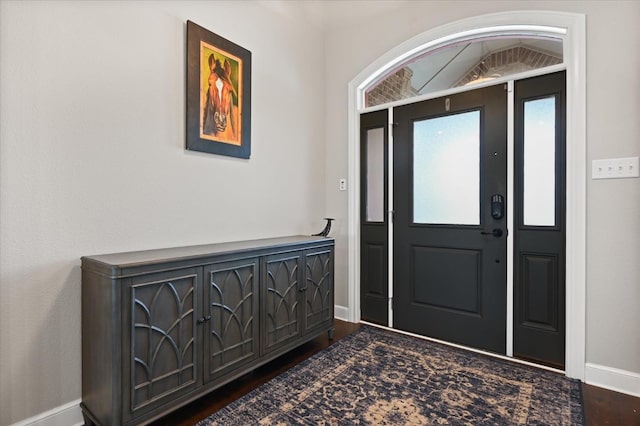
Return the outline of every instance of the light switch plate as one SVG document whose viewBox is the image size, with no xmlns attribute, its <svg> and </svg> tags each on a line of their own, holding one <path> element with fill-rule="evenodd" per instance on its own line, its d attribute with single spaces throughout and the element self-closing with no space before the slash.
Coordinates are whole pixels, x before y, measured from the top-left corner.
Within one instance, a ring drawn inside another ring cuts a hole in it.
<svg viewBox="0 0 640 426">
<path fill-rule="evenodd" d="M 592 179 L 632 178 L 640 176 L 639 163 L 639 157 L 628 157 L 624 158 L 592 160 Z"/>
</svg>

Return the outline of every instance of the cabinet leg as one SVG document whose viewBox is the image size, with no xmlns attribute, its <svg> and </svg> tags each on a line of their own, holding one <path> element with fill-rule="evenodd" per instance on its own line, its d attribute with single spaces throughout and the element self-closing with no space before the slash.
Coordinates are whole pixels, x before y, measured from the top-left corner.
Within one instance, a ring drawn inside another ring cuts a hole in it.
<svg viewBox="0 0 640 426">
<path fill-rule="evenodd" d="M 96 426 L 90 418 L 84 413 L 83 414 L 84 426 Z"/>
<path fill-rule="evenodd" d="M 82 414 L 84 422 L 84 426 L 97 426 L 95 422 L 93 420 L 91 416 L 87 411 L 82 402 L 80 405 L 82 410 Z"/>
<path fill-rule="evenodd" d="M 335 328 L 332 327 L 332 328 L 328 330 L 328 336 L 329 340 L 333 340 L 334 338 L 334 334 Z"/>
</svg>

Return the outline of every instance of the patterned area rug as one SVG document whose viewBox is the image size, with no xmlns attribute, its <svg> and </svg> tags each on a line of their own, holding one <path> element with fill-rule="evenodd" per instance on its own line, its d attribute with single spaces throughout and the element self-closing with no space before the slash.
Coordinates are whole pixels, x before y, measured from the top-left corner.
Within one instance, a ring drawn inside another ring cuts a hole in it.
<svg viewBox="0 0 640 426">
<path fill-rule="evenodd" d="M 431 424 L 472 425 L 584 425 L 580 383 L 555 373 L 489 357 L 363 325 L 357 332 L 346 337 L 200 422 L 196 426 L 227 425 L 382 425 L 427 425 Z"/>
</svg>

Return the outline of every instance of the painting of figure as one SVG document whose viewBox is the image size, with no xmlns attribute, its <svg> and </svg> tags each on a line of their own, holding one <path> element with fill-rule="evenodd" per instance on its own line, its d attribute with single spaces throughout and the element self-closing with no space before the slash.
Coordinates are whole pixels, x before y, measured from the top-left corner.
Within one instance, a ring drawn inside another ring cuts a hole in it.
<svg viewBox="0 0 640 426">
<path fill-rule="evenodd" d="M 250 134 L 251 52 L 224 38 L 219 36 L 192 22 L 187 20 L 187 63 L 186 148 L 190 150 L 249 159 L 250 155 Z"/>
<path fill-rule="evenodd" d="M 201 108 L 202 114 L 200 122 L 201 138 L 210 139 L 229 144 L 240 145 L 241 141 L 241 123 L 242 115 L 240 99 L 242 92 L 241 81 L 238 77 L 241 73 L 243 61 L 204 42 L 201 42 Z"/>
</svg>

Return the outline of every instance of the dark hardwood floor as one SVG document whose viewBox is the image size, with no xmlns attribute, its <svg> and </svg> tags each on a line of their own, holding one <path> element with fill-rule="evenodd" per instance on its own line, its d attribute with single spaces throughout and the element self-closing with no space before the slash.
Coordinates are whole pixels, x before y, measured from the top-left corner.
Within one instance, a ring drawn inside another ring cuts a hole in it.
<svg viewBox="0 0 640 426">
<path fill-rule="evenodd" d="M 611 425 L 613 426 L 640 425 L 640 398 L 612 391 L 583 383 L 582 388 L 586 422 L 587 425 Z"/>
<path fill-rule="evenodd" d="M 152 426 L 191 426 L 201 420 L 281 373 L 332 344 L 343 337 L 358 329 L 361 325 L 335 320 L 336 329 L 333 342 L 323 335 L 310 342 L 263 366 L 225 386 L 180 409 L 153 423 Z M 583 391 L 586 425 L 604 425 L 627 426 L 640 425 L 640 398 L 627 395 L 588 385 L 583 384 Z"/>
</svg>

